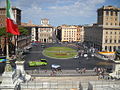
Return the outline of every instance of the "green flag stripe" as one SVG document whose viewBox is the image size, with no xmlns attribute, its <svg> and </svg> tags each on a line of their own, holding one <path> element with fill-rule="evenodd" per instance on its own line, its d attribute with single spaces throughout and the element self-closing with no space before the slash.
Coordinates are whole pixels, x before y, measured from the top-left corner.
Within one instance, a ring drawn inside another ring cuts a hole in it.
<svg viewBox="0 0 120 90">
<path fill-rule="evenodd" d="M 10 18 L 10 11 L 9 13 L 10 7 L 10 0 L 7 0 L 7 17 Z"/>
</svg>

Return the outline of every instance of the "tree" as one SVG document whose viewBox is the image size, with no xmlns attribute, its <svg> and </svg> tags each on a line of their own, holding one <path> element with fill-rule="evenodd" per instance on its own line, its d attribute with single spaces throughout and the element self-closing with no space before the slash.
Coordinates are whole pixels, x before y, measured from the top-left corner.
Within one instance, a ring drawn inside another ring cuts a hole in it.
<svg viewBox="0 0 120 90">
<path fill-rule="evenodd" d="M 6 36 L 6 34 L 9 36 L 7 37 L 11 37 L 13 35 L 9 33 L 6 33 L 6 29 L 5 31 L 6 28 L 4 27 L 2 28 L 0 28 L 0 36 Z"/>
<path fill-rule="evenodd" d="M 6 37 L 8 37 L 9 46 L 9 50 L 10 52 L 8 53 L 12 54 L 12 51 L 16 50 L 15 49 L 15 45 L 11 42 L 12 38 L 12 36 L 15 36 L 13 34 L 9 33 L 6 32 L 6 28 L 5 27 L 1 27 L 3 28 L 0 28 L 0 39 L 5 38 L 4 41 L 5 39 L 4 43 L 5 41 L 6 43 Z M 24 35 L 25 36 L 29 34 L 28 30 L 25 28 L 20 26 L 19 28 L 18 26 L 20 33 L 20 35 Z M 4 49 L 3 50 L 4 54 L 6 54 L 6 45 L 4 45 Z M 0 42 L 0 44 L 1 44 L 1 43 Z"/>
<path fill-rule="evenodd" d="M 19 27 L 20 34 L 23 35 L 28 35 L 29 33 L 27 29 L 23 27 Z"/>
<path fill-rule="evenodd" d="M 2 28 L 0 28 L 0 36 L 6 36 L 4 35 L 8 34 L 8 37 L 14 36 L 12 34 L 8 33 L 7 34 L 5 29 L 7 28 L 4 27 Z M 29 33 L 27 29 L 23 27 L 20 26 L 19 29 L 21 35 L 28 35 Z"/>
</svg>

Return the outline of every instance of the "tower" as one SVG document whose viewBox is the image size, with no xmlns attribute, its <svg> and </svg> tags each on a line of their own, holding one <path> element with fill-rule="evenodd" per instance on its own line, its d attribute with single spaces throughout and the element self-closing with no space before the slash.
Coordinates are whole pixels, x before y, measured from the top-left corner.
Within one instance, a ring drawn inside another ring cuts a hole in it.
<svg viewBox="0 0 120 90">
<path fill-rule="evenodd" d="M 41 19 L 41 23 L 43 26 L 47 26 L 49 24 L 49 20 L 45 18 L 43 19 Z"/>
<path fill-rule="evenodd" d="M 97 14 L 98 18 L 97 16 L 97 21 L 98 25 L 104 26 L 108 26 L 115 27 L 120 26 L 120 8 L 117 8 L 113 6 L 103 6 L 103 7 L 98 9 L 97 12 L 98 16 Z"/>
</svg>

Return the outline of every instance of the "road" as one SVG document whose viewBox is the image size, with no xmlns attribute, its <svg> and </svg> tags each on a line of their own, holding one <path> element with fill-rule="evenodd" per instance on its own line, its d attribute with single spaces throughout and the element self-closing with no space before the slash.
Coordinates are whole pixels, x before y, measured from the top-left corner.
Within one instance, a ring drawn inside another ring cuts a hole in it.
<svg viewBox="0 0 120 90">
<path fill-rule="evenodd" d="M 30 53 L 25 55 L 25 61 L 24 66 L 25 70 L 32 70 L 30 71 L 37 70 L 51 70 L 51 65 L 53 64 L 57 64 L 61 65 L 61 69 L 64 70 L 76 70 L 76 68 L 81 68 L 79 69 L 84 68 L 86 68 L 88 70 L 93 70 L 93 68 L 97 66 L 98 67 L 103 67 L 107 68 L 108 67 L 112 67 L 110 66 L 101 66 L 95 65 L 100 62 L 106 62 L 103 60 L 99 59 L 95 57 L 88 57 L 88 59 L 84 57 L 82 57 L 80 56 L 79 58 L 75 59 L 76 58 L 70 59 L 54 59 L 46 57 L 42 55 L 42 50 L 43 52 L 44 48 L 41 48 L 41 44 L 40 44 L 36 46 L 32 46 L 34 47 L 30 50 Z M 29 61 L 32 61 L 42 59 L 40 58 L 44 58 L 47 59 L 48 63 L 48 65 L 47 66 L 33 67 L 29 67 L 28 64 Z M 47 49 L 47 47 L 60 46 L 67 46 L 71 47 L 75 49 L 77 49 L 79 48 L 74 46 L 76 45 L 60 44 L 62 43 L 57 44 L 59 43 L 50 43 L 52 44 L 48 43 L 50 44 L 45 44 Z M 5 65 L 5 63 L 0 63 L 0 74 L 3 73 Z"/>
<path fill-rule="evenodd" d="M 42 51 L 45 49 L 41 48 L 40 43 L 38 46 L 34 46 L 31 50 L 29 55 L 28 53 L 25 58 L 25 63 L 24 67 L 25 65 L 25 70 L 29 70 L 40 69 L 45 69 L 49 70 L 51 69 L 51 65 L 54 64 L 58 64 L 62 66 L 60 67 L 64 70 L 75 70 L 77 68 L 86 68 L 88 70 L 92 70 L 96 65 L 96 63 L 100 62 L 104 62 L 104 61 L 95 57 L 87 57 L 89 58 L 82 57 L 80 56 L 79 58 L 75 59 L 76 58 L 70 59 L 54 59 L 46 57 L 42 55 Z M 29 61 L 32 61 L 42 59 L 40 58 L 44 58 L 47 59 L 49 64 L 47 65 L 49 66 L 34 67 L 29 67 L 28 64 Z M 60 46 L 69 46 L 66 44 L 59 44 L 53 43 L 51 44 L 45 44 L 47 49 L 47 47 L 48 47 L 57 46 L 55 47 Z M 73 46 L 71 47 L 77 49 L 78 49 L 77 47 Z M 102 65 L 101 67 L 103 67 Z M 107 67 L 106 65 L 105 67 Z"/>
</svg>

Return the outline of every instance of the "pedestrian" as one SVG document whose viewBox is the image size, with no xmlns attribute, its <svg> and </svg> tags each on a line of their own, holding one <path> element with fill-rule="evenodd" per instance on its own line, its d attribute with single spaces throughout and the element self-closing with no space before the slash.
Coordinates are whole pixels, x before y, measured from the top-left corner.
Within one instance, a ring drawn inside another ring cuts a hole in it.
<svg viewBox="0 0 120 90">
<path fill-rule="evenodd" d="M 81 74 L 83 73 L 82 69 L 79 70 Z"/>
<path fill-rule="evenodd" d="M 94 72 L 97 72 L 97 67 L 95 67 L 93 68 Z"/>
<path fill-rule="evenodd" d="M 45 70 L 45 73 L 47 73 L 47 70 Z"/>
<path fill-rule="evenodd" d="M 83 68 L 83 73 L 87 72 L 86 71 L 86 68 Z"/>
<path fill-rule="evenodd" d="M 79 72 L 79 68 L 76 68 L 76 72 L 80 73 Z"/>
</svg>

